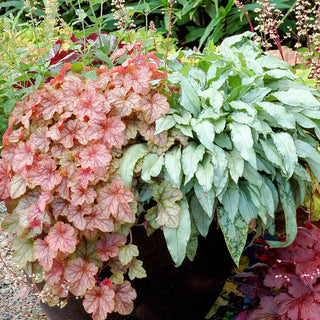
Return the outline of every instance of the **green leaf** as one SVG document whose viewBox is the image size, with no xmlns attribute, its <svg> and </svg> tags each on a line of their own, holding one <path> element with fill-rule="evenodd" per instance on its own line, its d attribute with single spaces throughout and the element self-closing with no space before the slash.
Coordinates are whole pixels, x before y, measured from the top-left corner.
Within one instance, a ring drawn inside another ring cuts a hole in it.
<svg viewBox="0 0 320 320">
<path fill-rule="evenodd" d="M 230 253 L 233 259 L 237 266 L 239 266 L 239 262 L 246 242 L 247 236 L 248 225 L 246 221 L 242 217 L 239 213 L 235 216 L 233 223 L 229 218 L 228 215 L 221 206 L 218 209 L 218 218 L 219 224 L 224 235 L 225 240 Z"/>
<path fill-rule="evenodd" d="M 233 222 L 236 215 L 238 211 L 240 196 L 239 188 L 237 184 L 233 183 L 230 183 L 222 199 L 222 204 L 226 213 L 228 213 L 228 218 Z"/>
<path fill-rule="evenodd" d="M 213 216 L 209 217 L 207 213 L 205 212 L 198 199 L 194 194 L 191 199 L 190 206 L 191 211 L 194 223 L 195 223 L 197 229 L 202 236 L 206 237 L 208 233 L 210 225 L 213 220 Z"/>
<path fill-rule="evenodd" d="M 320 102 L 314 97 L 310 91 L 294 88 L 290 88 L 289 90 L 285 91 L 280 91 L 272 93 L 272 95 L 278 99 L 281 102 L 288 105 L 293 106 L 303 106 L 312 108 L 313 107 L 320 107 Z"/>
<path fill-rule="evenodd" d="M 95 81 L 97 78 L 97 74 L 96 70 L 93 70 L 89 71 L 85 71 L 80 74 L 85 77 L 87 79 Z"/>
<path fill-rule="evenodd" d="M 117 172 L 118 172 L 123 180 L 124 180 L 126 188 L 131 188 L 133 174 L 133 170 L 138 160 L 142 158 L 147 154 L 148 150 L 147 146 L 144 144 L 137 144 L 130 146 L 124 150 L 122 158 L 120 160 L 120 166 Z"/>
<path fill-rule="evenodd" d="M 211 160 L 211 156 L 207 154 L 206 153 L 201 163 L 198 164 L 198 168 L 196 172 L 196 176 L 199 183 L 202 187 L 204 191 L 204 192 L 208 192 L 212 187 L 214 175 L 214 169 Z"/>
<path fill-rule="evenodd" d="M 200 112 L 200 101 L 198 95 L 196 91 L 190 83 L 187 78 L 182 77 L 181 82 L 181 91 L 180 104 L 193 115 L 197 117 Z"/>
<path fill-rule="evenodd" d="M 156 129 L 154 134 L 156 135 L 164 131 L 168 130 L 174 126 L 175 125 L 175 121 L 173 116 L 169 115 L 165 115 L 167 116 L 163 116 L 157 120 L 156 121 Z"/>
<path fill-rule="evenodd" d="M 173 113 L 173 117 L 176 123 L 183 125 L 189 125 L 190 121 L 192 117 L 190 113 L 188 111 L 184 110 L 183 110 L 180 115 L 174 114 Z"/>
<path fill-rule="evenodd" d="M 30 262 L 35 261 L 34 255 L 33 244 L 33 239 L 22 239 L 18 237 L 13 242 L 12 246 L 14 250 L 13 257 L 15 263 L 19 269 L 20 269 L 26 266 L 27 262 Z"/>
<path fill-rule="evenodd" d="M 217 135 L 216 136 L 214 142 L 216 144 L 220 147 L 225 149 L 230 150 L 234 147 L 233 146 L 232 142 L 230 138 L 226 133 L 223 132 Z"/>
<path fill-rule="evenodd" d="M 198 167 L 198 163 L 202 160 L 205 150 L 204 146 L 202 145 L 198 145 L 194 142 L 191 142 L 184 150 L 183 148 L 182 157 L 182 166 L 185 176 L 185 184 L 187 184 L 193 177 Z"/>
<path fill-rule="evenodd" d="M 165 158 L 164 160 L 165 166 L 172 181 L 172 185 L 175 187 L 179 188 L 180 187 L 182 175 L 181 174 L 181 146 L 177 146 L 165 153 Z"/>
<path fill-rule="evenodd" d="M 119 259 L 122 265 L 126 265 L 134 259 L 134 257 L 138 256 L 139 254 L 138 248 L 136 245 L 128 244 L 130 245 L 125 245 L 121 247 L 119 247 Z"/>
<path fill-rule="evenodd" d="M 239 213 L 248 225 L 252 219 L 256 219 L 258 215 L 258 211 L 256 207 L 251 200 L 251 198 L 250 194 L 246 188 L 242 185 L 242 187 L 240 184 L 240 190 L 239 209 Z"/>
<path fill-rule="evenodd" d="M 19 220 L 20 218 L 18 214 L 16 213 L 9 213 L 11 214 L 7 214 L 3 219 L 1 223 L 1 228 L 4 230 L 13 234 L 17 234 L 19 236 L 21 235 L 24 230 L 24 229 L 21 225 L 20 227 Z"/>
<path fill-rule="evenodd" d="M 146 154 L 143 160 L 141 176 L 141 179 L 148 183 L 152 183 L 151 177 L 157 177 L 160 173 L 162 169 L 164 162 L 164 155 L 161 155 L 160 157 L 156 154 Z"/>
<path fill-rule="evenodd" d="M 262 147 L 266 157 L 272 164 L 280 168 L 284 173 L 286 169 L 283 162 L 283 159 L 277 150 L 277 149 L 273 142 L 269 139 L 265 141 L 264 141 L 260 139 L 260 143 Z"/>
<path fill-rule="evenodd" d="M 191 224 L 188 201 L 185 197 L 180 201 L 181 213 L 181 217 L 180 222 L 178 228 L 175 229 L 164 227 L 163 230 L 169 252 L 170 252 L 171 256 L 177 267 L 181 265 L 185 259 L 187 246 L 191 233 Z"/>
<path fill-rule="evenodd" d="M 233 142 L 235 147 L 240 153 L 244 160 L 247 160 L 255 169 L 256 167 L 256 156 L 253 147 L 253 140 L 250 127 L 246 125 L 235 123 L 231 123 L 230 125 L 232 142 Z"/>
<path fill-rule="evenodd" d="M 228 167 L 230 174 L 231 177 L 235 183 L 238 183 L 239 178 L 242 176 L 244 168 L 244 161 L 239 152 L 235 149 L 228 153 L 226 153 L 226 154 L 228 162 Z"/>
<path fill-rule="evenodd" d="M 144 278 L 147 276 L 146 272 L 142 265 L 143 265 L 143 263 L 142 261 L 135 258 L 134 258 L 130 265 L 128 275 L 131 281 L 132 280 L 136 278 L 140 278 L 138 279 Z"/>
<path fill-rule="evenodd" d="M 214 126 L 209 120 L 205 120 L 197 121 L 193 118 L 191 121 L 192 128 L 193 130 L 196 134 L 199 140 L 206 148 L 210 150 L 212 148 L 212 144 L 214 140 L 215 135 Z"/>
<path fill-rule="evenodd" d="M 295 117 L 291 114 L 287 112 L 286 108 L 279 104 L 268 102 L 260 102 L 258 103 L 257 103 L 265 112 L 272 116 L 277 123 L 281 126 L 285 128 L 291 129 L 295 129 Z"/>
<path fill-rule="evenodd" d="M 157 201 L 158 205 L 158 217 L 155 219 L 159 226 L 165 226 L 169 228 L 176 228 L 179 226 L 181 208 L 176 202 L 183 198 L 183 193 L 179 189 L 173 188 L 170 181 L 163 181 L 160 185 L 156 184 L 151 185 L 153 197 Z"/>
<path fill-rule="evenodd" d="M 191 261 L 193 261 L 196 255 L 198 246 L 198 235 L 196 234 L 192 234 L 188 242 L 186 250 L 186 254 L 187 258 Z"/>
<path fill-rule="evenodd" d="M 290 183 L 282 178 L 281 175 L 278 174 L 277 178 L 279 194 L 285 217 L 286 223 L 286 241 L 284 242 L 272 241 L 268 241 L 268 244 L 274 247 L 285 247 L 291 244 L 295 240 L 297 233 L 296 211 L 295 200 L 294 196 L 291 189 Z"/>
<path fill-rule="evenodd" d="M 102 267 L 102 262 L 98 255 L 97 251 L 96 244 L 95 242 L 91 243 L 92 242 L 81 242 L 77 247 L 75 252 L 74 252 L 72 257 L 77 258 L 77 257 L 81 257 L 83 260 L 94 263 L 98 268 Z"/>
<path fill-rule="evenodd" d="M 201 205 L 207 214 L 210 218 L 213 216 L 215 205 L 216 200 L 216 196 L 214 191 L 213 188 L 208 191 L 209 192 L 204 192 L 204 191 L 200 184 L 196 183 L 194 186 L 194 190 L 199 201 Z"/>
<path fill-rule="evenodd" d="M 287 178 L 291 177 L 293 173 L 298 160 L 296 148 L 293 140 L 291 136 L 286 132 L 280 132 L 278 133 L 274 133 L 272 134 L 272 138 L 278 151 L 279 152 L 283 159 L 284 165 L 286 172 Z"/>
<path fill-rule="evenodd" d="M 320 153 L 313 147 L 309 144 L 301 140 L 298 139 L 294 141 L 296 148 L 298 156 L 306 160 L 307 163 L 309 167 L 312 172 L 316 177 L 319 182 L 320 180 L 320 165 L 319 167 L 320 159 Z"/>
</svg>

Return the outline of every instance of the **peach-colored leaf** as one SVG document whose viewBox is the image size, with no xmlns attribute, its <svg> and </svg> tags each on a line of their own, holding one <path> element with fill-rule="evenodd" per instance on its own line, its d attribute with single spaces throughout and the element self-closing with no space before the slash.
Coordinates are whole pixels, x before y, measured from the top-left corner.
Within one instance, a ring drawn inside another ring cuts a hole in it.
<svg viewBox="0 0 320 320">
<path fill-rule="evenodd" d="M 42 127 L 38 128 L 36 132 L 32 133 L 30 137 L 30 144 L 32 152 L 36 152 L 38 150 L 44 153 L 48 152 L 50 143 L 47 137 L 48 128 L 40 128 Z"/>
<path fill-rule="evenodd" d="M 48 243 L 51 250 L 54 251 L 60 250 L 62 252 L 67 253 L 71 253 L 75 251 L 76 246 L 78 242 L 77 233 L 75 229 L 73 227 L 66 223 L 59 221 L 50 229 L 48 234 L 45 239 Z"/>
<path fill-rule="evenodd" d="M 85 215 L 90 215 L 92 210 L 91 206 L 88 204 L 84 204 L 80 206 L 74 206 L 70 205 L 68 210 L 67 217 L 70 222 L 73 222 L 74 226 L 80 230 L 84 230 L 86 227 L 87 221 L 86 223 Z"/>
<path fill-rule="evenodd" d="M 99 240 L 96 245 L 97 247 L 99 257 L 104 261 L 108 261 L 110 257 L 111 258 L 118 256 L 119 252 L 119 247 L 124 245 L 126 242 L 126 238 L 124 235 L 117 233 L 104 233 Z"/>
<path fill-rule="evenodd" d="M 105 119 L 105 113 L 109 112 L 111 107 L 103 95 L 96 92 L 92 90 L 93 91 L 85 91 L 81 96 L 74 108 L 74 112 L 80 120 L 84 120 L 87 116 L 91 120 L 98 119 L 102 120 Z"/>
<path fill-rule="evenodd" d="M 48 86 L 46 88 L 41 91 L 40 96 L 41 97 L 40 106 L 37 108 L 36 115 L 42 114 L 43 118 L 46 120 L 50 120 L 56 112 L 60 114 L 63 112 L 63 109 L 67 102 L 66 101 L 63 96 L 61 91 L 55 90 L 52 87 Z"/>
<path fill-rule="evenodd" d="M 133 73 L 130 73 L 126 74 L 125 78 L 124 83 L 125 88 L 128 89 L 132 88 L 136 93 L 143 95 L 147 94 L 150 90 L 151 87 L 149 82 L 151 78 L 152 74 L 148 66 L 141 66 L 141 65 L 136 67 L 133 71 Z"/>
<path fill-rule="evenodd" d="M 124 124 L 119 118 L 115 117 L 111 117 L 104 120 L 96 120 L 91 122 L 88 131 L 88 137 L 92 140 L 96 140 L 107 146 L 109 150 L 113 147 L 121 148 L 125 138 L 124 132 L 125 128 L 126 128 Z"/>
<path fill-rule="evenodd" d="M 27 166 L 32 164 L 33 162 L 33 154 L 30 142 L 24 143 L 25 142 L 20 142 L 15 150 L 15 154 L 13 158 L 12 167 L 15 172 L 18 172 L 23 169 Z"/>
<path fill-rule="evenodd" d="M 87 188 L 89 183 L 95 180 L 96 177 L 91 168 L 83 168 L 79 167 L 81 168 L 77 168 L 75 173 L 75 177 L 83 188 Z"/>
<path fill-rule="evenodd" d="M 45 276 L 45 280 L 47 284 L 52 285 L 60 283 L 61 280 L 64 272 L 64 265 L 60 260 L 54 259 L 50 270 L 46 272 Z"/>
<path fill-rule="evenodd" d="M 56 164 L 54 160 L 47 158 L 46 158 L 36 162 L 30 169 L 28 173 L 28 177 L 31 184 L 35 185 L 39 185 L 44 190 L 51 190 L 57 185 L 61 182 L 62 178 L 58 171 L 56 171 Z"/>
<path fill-rule="evenodd" d="M 60 216 L 65 216 L 68 214 L 69 202 L 63 199 L 59 198 L 54 198 L 50 205 L 52 209 L 52 213 L 55 219 L 56 219 Z"/>
<path fill-rule="evenodd" d="M 64 272 L 64 278 L 69 282 L 70 286 L 70 292 L 77 296 L 81 296 L 86 293 L 88 289 L 92 289 L 95 285 L 96 279 L 95 281 L 95 276 L 98 271 L 98 267 L 93 263 L 89 262 L 85 262 L 82 258 L 77 258 L 69 261 L 66 266 Z"/>
<path fill-rule="evenodd" d="M 133 300 L 136 299 L 137 294 L 136 293 L 135 289 L 131 287 L 131 285 L 129 281 L 124 281 L 122 284 L 118 285 L 115 284 L 112 286 L 115 292 L 115 306 L 114 311 L 117 312 L 122 315 L 126 315 L 131 314 L 134 308 Z"/>
<path fill-rule="evenodd" d="M 106 167 L 110 162 L 112 159 L 111 155 L 109 151 L 105 145 L 101 144 L 96 144 L 89 147 L 83 149 L 79 154 L 80 161 L 82 169 L 83 168 L 90 168 L 94 170 L 98 169 L 102 167 Z"/>
<path fill-rule="evenodd" d="M 135 220 L 135 216 L 130 207 L 129 203 L 134 200 L 134 196 L 130 190 L 124 188 L 124 180 L 113 180 L 109 188 L 105 187 L 99 190 L 98 203 L 103 210 L 107 210 L 108 213 L 112 215 L 118 220 L 130 223 L 133 223 Z"/>
<path fill-rule="evenodd" d="M 100 206 L 96 205 L 92 208 L 92 213 L 88 216 L 86 218 L 87 223 L 86 226 L 87 229 L 97 229 L 104 232 L 110 232 L 114 230 L 114 225 L 113 221 L 108 218 L 103 212 L 103 211 Z"/>
<path fill-rule="evenodd" d="M 158 93 L 157 93 L 153 95 L 148 95 L 142 98 L 140 104 L 140 109 L 142 113 L 144 119 L 148 124 L 152 124 L 153 123 L 163 115 L 167 113 L 169 110 L 169 104 L 166 97 L 165 96 Z"/>
<path fill-rule="evenodd" d="M 100 287 L 96 286 L 86 293 L 83 301 L 83 305 L 87 313 L 92 313 L 93 320 L 106 320 L 108 313 L 113 312 L 114 308 L 114 301 L 115 293 L 113 289 L 111 289 L 107 286 L 102 286 Z"/>
<path fill-rule="evenodd" d="M 77 139 L 81 144 L 86 145 L 88 141 L 87 140 L 87 136 L 88 124 L 85 122 L 80 121 L 76 119 L 77 120 L 70 120 L 66 123 L 64 125 L 60 132 L 61 132 L 61 137 L 58 141 L 66 147 L 66 148 L 70 148 L 72 147 L 74 143 L 74 139 Z"/>
<path fill-rule="evenodd" d="M 34 259 L 38 259 L 39 263 L 43 268 L 45 271 L 49 271 L 51 269 L 53 262 L 53 257 L 54 259 L 57 255 L 57 251 L 52 251 L 49 246 L 49 245 L 46 240 L 37 239 L 34 243 Z"/>
<path fill-rule="evenodd" d="M 9 190 L 11 175 L 9 171 L 9 164 L 4 158 L 0 159 L 0 199 L 3 200 L 9 197 L 10 195 Z"/>
<path fill-rule="evenodd" d="M 91 187 L 88 188 L 84 188 L 80 185 L 76 185 L 72 187 L 71 188 L 71 204 L 75 206 L 84 204 L 85 203 L 89 204 L 93 203 L 97 195 L 95 190 Z"/>
</svg>

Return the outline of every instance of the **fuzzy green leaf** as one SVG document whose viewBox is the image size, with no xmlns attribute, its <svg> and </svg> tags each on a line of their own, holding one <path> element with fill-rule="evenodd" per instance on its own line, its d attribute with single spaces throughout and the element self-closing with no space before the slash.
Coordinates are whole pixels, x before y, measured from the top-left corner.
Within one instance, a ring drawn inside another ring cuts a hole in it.
<svg viewBox="0 0 320 320">
<path fill-rule="evenodd" d="M 230 174 L 231 177 L 235 183 L 238 183 L 238 179 L 242 176 L 244 168 L 244 161 L 239 152 L 235 149 L 228 153 L 226 153 L 228 162 L 228 167 Z"/>
<path fill-rule="evenodd" d="M 160 173 L 164 163 L 164 157 L 162 154 L 159 158 L 159 156 L 155 154 L 147 154 L 144 158 L 143 160 L 141 176 L 142 180 L 143 180 L 148 183 L 152 183 L 151 177 L 157 177 Z"/>
<path fill-rule="evenodd" d="M 179 188 L 181 183 L 181 176 L 182 178 L 181 171 L 181 146 L 177 146 L 165 153 L 165 161 L 164 159 L 165 166 L 171 179 L 172 183 L 173 186 Z"/>
<path fill-rule="evenodd" d="M 185 184 L 187 184 L 193 177 L 198 167 L 198 163 L 202 160 L 205 150 L 204 146 L 200 144 L 201 145 L 197 145 L 195 142 L 191 142 L 184 150 L 183 148 L 182 157 L 182 166 L 185 176 Z"/>
<path fill-rule="evenodd" d="M 180 201 L 181 213 L 181 218 L 178 227 L 174 229 L 165 227 L 163 229 L 164 234 L 169 252 L 170 252 L 171 256 L 177 267 L 181 265 L 185 259 L 187 246 L 191 233 L 191 223 L 188 202 L 186 198 L 182 198 L 184 199 Z"/>
<path fill-rule="evenodd" d="M 200 121 L 195 121 L 193 118 L 191 121 L 192 128 L 193 130 L 196 134 L 199 140 L 206 148 L 210 150 L 212 148 L 212 144 L 214 140 L 215 136 L 214 126 L 210 121 L 205 119 Z"/>
<path fill-rule="evenodd" d="M 147 276 L 146 272 L 142 265 L 143 265 L 143 263 L 142 261 L 135 258 L 134 258 L 130 265 L 128 275 L 131 281 L 132 280 L 136 278 L 140 278 L 138 279 L 144 278 Z"/>
<path fill-rule="evenodd" d="M 237 184 L 233 183 L 230 183 L 222 199 L 222 204 L 226 213 L 228 213 L 228 218 L 233 222 L 236 215 L 238 211 L 240 196 L 239 188 Z"/>
<path fill-rule="evenodd" d="M 157 120 L 156 121 L 156 129 L 154 134 L 156 135 L 164 131 L 168 130 L 174 126 L 175 125 L 175 121 L 173 117 L 174 116 L 168 115 L 164 116 L 163 116 Z"/>
<path fill-rule="evenodd" d="M 214 191 L 213 188 L 208 191 L 209 192 L 204 192 L 204 191 L 200 184 L 196 183 L 194 186 L 194 189 L 197 197 L 201 205 L 207 214 L 210 218 L 213 216 L 214 208 L 215 208 L 216 196 Z"/>
<path fill-rule="evenodd" d="M 148 150 L 147 146 L 144 144 L 136 144 L 131 146 L 124 150 L 123 155 L 123 156 L 120 160 L 120 166 L 118 170 L 118 172 L 125 183 L 125 187 L 130 189 L 131 188 L 133 173 L 134 168 L 138 160 L 142 158 L 147 154 Z"/>
<path fill-rule="evenodd" d="M 233 223 L 229 218 L 228 213 L 224 211 L 224 210 L 221 206 L 218 210 L 218 218 L 219 224 L 224 235 L 225 240 L 230 253 L 233 259 L 237 266 L 239 265 L 240 258 L 242 254 L 246 241 L 247 237 L 248 224 L 242 217 L 239 213 L 235 216 Z"/>
<path fill-rule="evenodd" d="M 19 269 L 20 269 L 26 266 L 27 262 L 30 262 L 35 261 L 34 255 L 33 240 L 34 239 L 22 239 L 18 237 L 14 240 L 12 245 L 14 250 L 13 257 L 15 263 Z"/>
<path fill-rule="evenodd" d="M 138 248 L 136 245 L 128 244 L 130 245 L 125 245 L 121 247 L 119 247 L 119 259 L 122 265 L 126 265 L 134 259 L 134 257 L 138 256 L 139 254 Z"/>
<path fill-rule="evenodd" d="M 207 154 L 206 154 L 203 159 L 201 163 L 198 164 L 198 169 L 196 172 L 196 176 L 199 183 L 202 187 L 204 191 L 204 192 L 208 192 L 212 187 L 214 175 L 214 171 L 213 166 L 211 160 L 211 156 Z"/>
</svg>

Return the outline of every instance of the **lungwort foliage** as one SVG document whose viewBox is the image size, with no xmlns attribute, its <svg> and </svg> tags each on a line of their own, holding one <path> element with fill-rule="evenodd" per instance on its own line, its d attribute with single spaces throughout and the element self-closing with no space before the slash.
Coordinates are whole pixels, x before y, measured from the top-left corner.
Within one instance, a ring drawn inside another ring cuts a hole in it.
<svg viewBox="0 0 320 320">
<path fill-rule="evenodd" d="M 320 134 L 319 126 L 320 112 L 319 92 L 302 84 L 292 71 L 288 64 L 262 52 L 257 44 L 251 40 L 252 33 L 227 38 L 218 49 L 211 44 L 204 54 L 192 51 L 180 51 L 170 57 L 168 81 L 180 89 L 170 97 L 170 111 L 156 121 L 155 134 L 166 136 L 166 145 L 158 146 L 148 143 L 148 154 L 142 149 L 141 179 L 147 182 L 152 191 L 144 187 L 142 197 L 155 199 L 158 205 L 148 210 L 146 217 L 151 228 L 163 227 L 169 250 L 176 264 L 180 266 L 186 254 L 192 258 L 197 242 L 197 235 L 206 236 L 210 225 L 216 214 L 232 258 L 238 263 L 251 227 L 259 233 L 265 230 L 272 234 L 276 233 L 275 220 L 277 212 L 284 211 L 286 223 L 286 242 L 269 242 L 274 246 L 287 246 L 293 242 L 297 234 L 296 209 L 304 200 L 310 181 L 309 169 L 320 180 L 320 155 L 316 148 Z"/>
</svg>

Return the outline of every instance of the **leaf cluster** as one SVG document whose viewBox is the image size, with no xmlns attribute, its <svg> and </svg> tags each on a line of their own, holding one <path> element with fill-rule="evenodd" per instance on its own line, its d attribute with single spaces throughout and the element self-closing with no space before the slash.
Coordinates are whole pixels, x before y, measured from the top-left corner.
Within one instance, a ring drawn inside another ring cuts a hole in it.
<svg viewBox="0 0 320 320">
<path fill-rule="evenodd" d="M 249 297 L 255 307 L 241 312 L 246 314 L 246 319 L 261 319 L 267 317 L 271 317 L 275 319 L 316 319 L 319 313 L 319 240 L 320 232 L 318 228 L 310 223 L 305 226 L 298 229 L 297 237 L 291 245 L 285 248 L 272 248 L 265 246 L 257 251 L 257 257 L 262 261 L 243 271 L 244 272 L 235 276 L 235 280 L 239 283 L 238 290 Z"/>
</svg>

